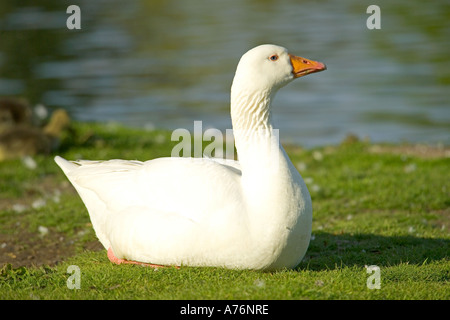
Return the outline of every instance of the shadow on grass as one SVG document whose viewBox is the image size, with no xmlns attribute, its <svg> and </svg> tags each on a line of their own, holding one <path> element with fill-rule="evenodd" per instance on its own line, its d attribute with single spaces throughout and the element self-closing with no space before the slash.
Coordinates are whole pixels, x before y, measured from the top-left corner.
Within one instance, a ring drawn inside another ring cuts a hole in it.
<svg viewBox="0 0 450 320">
<path fill-rule="evenodd" d="M 390 266 L 394 266 L 403 263 L 415 264 L 421 265 L 421 264 L 444 259 L 449 257 L 450 240 L 437 238 L 424 238 L 412 236 L 384 236 L 368 234 L 343 235 L 339 235 L 323 232 L 315 233 L 305 257 L 296 269 L 299 270 L 327 270 L 340 268 L 343 266 L 350 266 L 364 267 L 365 265 Z"/>
</svg>

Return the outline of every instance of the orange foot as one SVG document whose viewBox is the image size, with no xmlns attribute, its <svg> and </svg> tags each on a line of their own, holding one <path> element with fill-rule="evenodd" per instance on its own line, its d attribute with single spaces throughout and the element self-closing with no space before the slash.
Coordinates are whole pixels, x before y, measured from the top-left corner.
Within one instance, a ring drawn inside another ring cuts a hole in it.
<svg viewBox="0 0 450 320">
<path fill-rule="evenodd" d="M 114 254 L 112 250 L 112 248 L 109 248 L 107 252 L 107 255 L 109 259 L 112 263 L 117 264 L 119 265 L 123 263 L 126 264 L 133 264 L 145 266 L 155 268 L 164 268 L 168 266 L 166 266 L 160 265 L 147 263 L 129 260 L 117 258 Z M 177 265 L 175 268 L 179 269 L 179 267 Z"/>
</svg>

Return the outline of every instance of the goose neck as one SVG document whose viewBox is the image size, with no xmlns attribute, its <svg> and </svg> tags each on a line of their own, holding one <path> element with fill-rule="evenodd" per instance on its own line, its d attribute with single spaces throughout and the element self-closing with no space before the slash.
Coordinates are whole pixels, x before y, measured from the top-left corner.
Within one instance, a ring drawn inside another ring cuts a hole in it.
<svg viewBox="0 0 450 320">
<path fill-rule="evenodd" d="M 243 90 L 237 91 L 232 90 L 231 105 L 231 113 L 235 143 L 239 160 L 248 175 L 251 172 L 260 173 L 262 169 L 267 172 L 267 168 L 271 167 L 271 171 L 278 167 L 280 157 L 281 149 L 279 142 L 278 130 L 273 128 L 270 108 L 273 95 L 270 90 L 264 91 L 247 91 Z"/>
<path fill-rule="evenodd" d="M 271 113 L 270 109 L 272 97 L 270 90 L 255 91 L 243 90 L 238 91 L 232 90 L 231 97 L 231 114 L 233 129 L 235 135 L 235 139 L 242 140 L 253 140 L 257 135 L 263 137 L 269 138 L 272 134 L 273 130 Z"/>
</svg>

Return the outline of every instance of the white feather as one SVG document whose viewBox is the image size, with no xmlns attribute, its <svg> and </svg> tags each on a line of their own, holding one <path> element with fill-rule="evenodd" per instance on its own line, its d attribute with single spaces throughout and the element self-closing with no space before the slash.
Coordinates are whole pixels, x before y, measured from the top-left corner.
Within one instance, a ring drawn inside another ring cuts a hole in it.
<svg viewBox="0 0 450 320">
<path fill-rule="evenodd" d="M 272 45 L 264 45 L 248 51 L 240 61 L 232 87 L 231 110 L 236 145 L 239 161 L 204 158 L 160 158 L 144 162 L 119 160 L 70 162 L 60 157 L 54 158 L 76 189 L 88 209 L 93 226 L 99 239 L 106 249 L 111 248 L 118 258 L 164 265 L 218 266 L 233 268 L 266 269 L 293 268 L 301 261 L 308 247 L 311 230 L 312 209 L 309 193 L 301 177 L 276 139 L 271 123 L 270 104 L 276 90 L 293 79 L 291 66 L 286 49 Z M 275 52 L 280 58 L 277 65 L 267 58 Z"/>
</svg>

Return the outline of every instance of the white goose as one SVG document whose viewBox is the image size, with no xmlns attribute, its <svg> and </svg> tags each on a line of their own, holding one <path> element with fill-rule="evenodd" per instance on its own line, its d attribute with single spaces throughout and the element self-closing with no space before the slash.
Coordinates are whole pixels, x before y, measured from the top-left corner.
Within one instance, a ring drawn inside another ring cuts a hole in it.
<svg viewBox="0 0 450 320">
<path fill-rule="evenodd" d="M 260 45 L 243 55 L 238 65 L 231 89 L 231 114 L 236 147 L 240 161 L 220 161 L 202 158 L 160 158 L 144 162 L 119 160 L 70 162 L 58 156 L 54 159 L 75 187 L 87 208 L 97 236 L 108 252 L 109 259 L 115 263 L 133 263 L 172 266 L 214 266 L 241 269 L 257 269 L 272 270 L 284 268 L 294 268 L 302 259 L 309 245 L 312 219 L 312 205 L 307 187 L 279 142 L 271 121 L 271 103 L 277 90 L 295 78 L 327 69 L 324 64 L 288 54 L 285 48 L 273 45 Z"/>
</svg>

